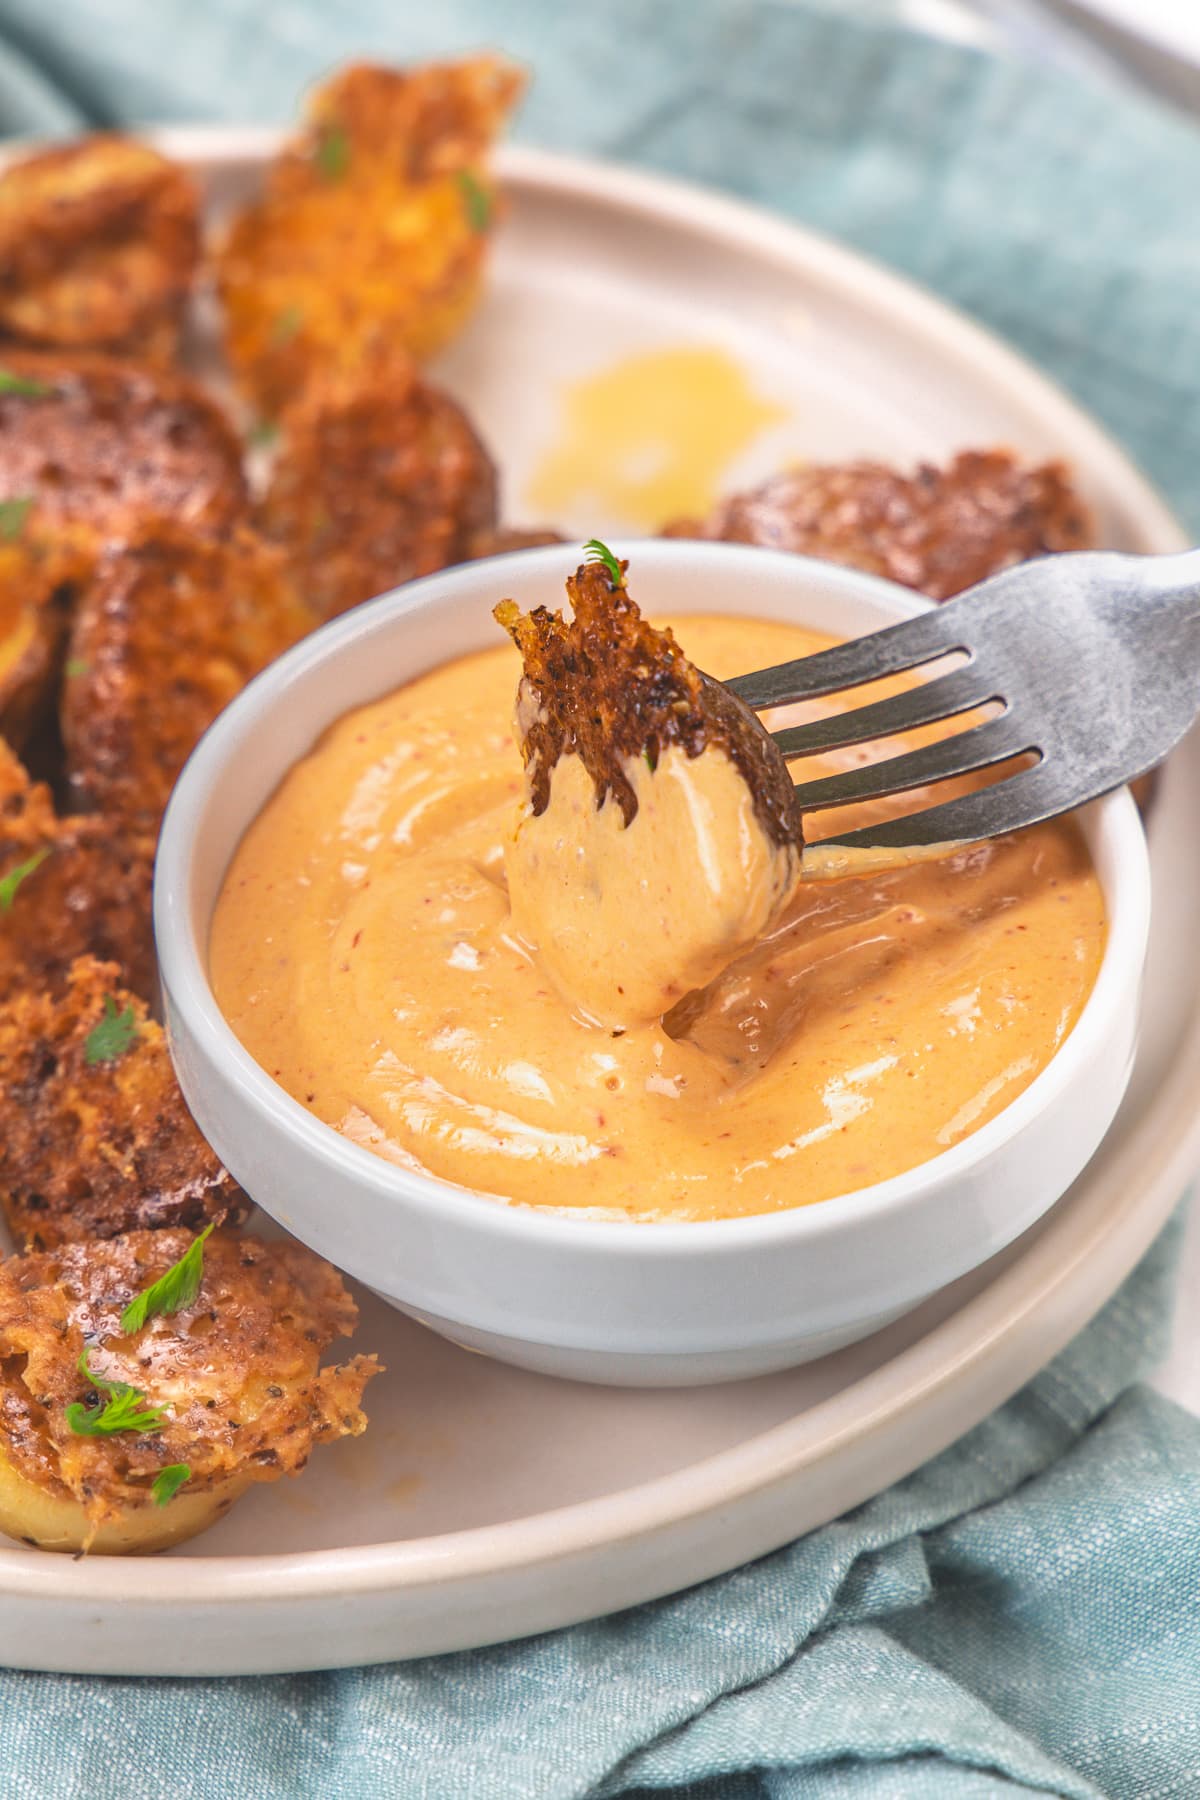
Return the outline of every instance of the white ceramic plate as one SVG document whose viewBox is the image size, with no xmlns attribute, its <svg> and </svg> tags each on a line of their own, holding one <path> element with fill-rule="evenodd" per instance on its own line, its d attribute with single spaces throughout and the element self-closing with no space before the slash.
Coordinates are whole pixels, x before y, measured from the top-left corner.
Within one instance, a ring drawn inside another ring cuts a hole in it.
<svg viewBox="0 0 1200 1800">
<path fill-rule="evenodd" d="M 955 1439 L 1041 1367 L 1100 1306 L 1147 1246 L 1200 1160 L 1200 954 L 1194 933 L 1194 896 L 1200 886 L 1200 738 L 1173 758 L 1152 826 L 1156 909 L 1139 1063 L 1118 1126 L 1080 1182 L 1039 1227 L 991 1263 L 880 1335 L 815 1365 L 753 1381 L 687 1392 L 588 1388 L 520 1372 L 459 1350 L 366 1296 L 357 1346 L 381 1351 L 390 1372 L 370 1390 L 371 1431 L 361 1440 L 317 1454 L 303 1480 L 258 1488 L 197 1544 L 153 1560 L 70 1560 L 13 1547 L 0 1550 L 0 1629 L 5 1661 L 31 1668 L 154 1675 L 298 1670 L 423 1655 L 539 1631 L 666 1594 L 765 1552 L 859 1503 Z M 441 368 L 500 453 L 514 519 L 528 471 L 554 426 L 555 386 L 637 348 L 681 343 L 724 346 L 791 415 L 729 478 L 739 480 L 794 456 L 911 458 L 1004 440 L 1025 453 L 1068 456 L 1112 546 L 1146 550 L 1178 548 L 1179 528 L 1109 439 L 1020 360 L 951 312 L 865 261 L 768 216 L 674 183 L 525 151 L 503 158 L 513 202 L 483 313 Z M 268 134 L 189 129 L 161 140 L 204 175 L 217 204 L 252 183 Z M 591 517 L 563 521 L 586 535 L 626 521 Z"/>
</svg>

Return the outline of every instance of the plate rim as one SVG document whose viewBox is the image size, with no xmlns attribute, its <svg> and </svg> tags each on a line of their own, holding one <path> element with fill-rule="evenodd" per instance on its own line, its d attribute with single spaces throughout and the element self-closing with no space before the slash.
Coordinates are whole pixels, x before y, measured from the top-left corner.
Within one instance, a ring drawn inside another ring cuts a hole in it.
<svg viewBox="0 0 1200 1800">
<path fill-rule="evenodd" d="M 244 1602 L 336 1601 L 441 1588 L 596 1557 L 800 1481 L 821 1464 L 870 1440 L 884 1445 L 854 1506 L 921 1464 L 1019 1388 L 1096 1313 L 1152 1240 L 1200 1163 L 1200 1116 L 1187 1106 L 1200 1087 L 1199 1018 L 1189 1029 L 1153 1102 L 1070 1202 L 1052 1210 L 1034 1241 L 979 1292 L 905 1349 L 806 1410 L 738 1445 L 612 1493 L 494 1524 L 430 1536 L 306 1551 L 75 1561 L 20 1549 L 0 1549 L 0 1602 L 35 1599 L 73 1608 L 186 1609 L 190 1615 Z M 987 386 L 999 381 L 1084 466 L 1122 492 L 1147 535 L 1166 551 L 1189 542 L 1179 521 L 1109 433 L 1037 367 L 957 309 L 885 266 L 779 214 L 695 183 L 593 159 L 521 146 L 504 148 L 495 161 L 502 180 L 564 199 L 585 198 L 765 255 L 861 304 L 864 292 L 906 332 L 978 366 Z M 176 158 L 215 170 L 261 160 L 285 133 L 274 126 L 171 125 L 138 132 Z M 647 1574 L 637 1585 L 641 1600 L 654 1599 L 762 1555 L 812 1528 L 800 1494 L 785 1531 L 765 1522 L 732 1554 L 695 1545 L 664 1583 Z M 595 1609 L 569 1603 L 531 1624 L 508 1618 L 502 1631 L 455 1636 L 442 1650 L 482 1644 L 598 1615 Z M 172 1671 L 183 1674 L 339 1666 L 337 1655 L 239 1664 L 236 1650 L 220 1672 L 203 1658 Z M 908 1453 L 905 1425 L 915 1409 L 940 1420 L 915 1457 Z M 373 1660 L 431 1653 L 388 1645 Z M 16 1666 L 79 1668 L 67 1657 Z M 3 147 L 3 162 L 32 147 L 15 141 Z M 1092 1266 L 1090 1284 L 1077 1279 L 1084 1260 Z M 138 1672 L 126 1656 L 112 1672 Z M 1035 1313 L 1043 1319 L 1040 1333 L 1025 1330 Z M 341 1662 L 368 1660 L 358 1647 Z M 146 1658 L 144 1673 L 168 1672 Z"/>
</svg>

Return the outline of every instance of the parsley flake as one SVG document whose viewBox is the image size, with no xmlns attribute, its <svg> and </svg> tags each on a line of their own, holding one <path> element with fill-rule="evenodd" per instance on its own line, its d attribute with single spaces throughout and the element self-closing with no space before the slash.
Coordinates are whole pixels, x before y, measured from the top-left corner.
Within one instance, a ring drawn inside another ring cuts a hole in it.
<svg viewBox="0 0 1200 1800">
<path fill-rule="evenodd" d="M 122 1313 L 120 1323 L 122 1334 L 129 1335 L 136 1333 L 152 1316 L 173 1314 L 192 1304 L 199 1290 L 203 1274 L 204 1244 L 214 1228 L 211 1222 L 193 1242 L 182 1256 L 152 1284 L 131 1300 Z"/>
<path fill-rule="evenodd" d="M 139 1032 L 137 1017 L 132 1003 L 119 1013 L 114 996 L 107 996 L 104 1001 L 102 1015 L 85 1040 L 85 1064 L 89 1067 L 117 1060 L 128 1051 Z"/>
<path fill-rule="evenodd" d="M 291 304 L 283 309 L 275 319 L 271 332 L 271 342 L 274 347 L 283 347 L 292 341 L 300 331 L 304 322 L 303 310 L 298 304 Z"/>
<path fill-rule="evenodd" d="M 64 666 L 64 673 L 69 678 L 75 678 L 87 675 L 90 671 L 90 664 L 85 658 L 75 657 L 67 660 Z"/>
<path fill-rule="evenodd" d="M 0 500 L 0 539 L 11 542 L 20 537 L 34 502 L 31 495 Z"/>
<path fill-rule="evenodd" d="M 151 1493 L 155 1504 L 165 1507 L 190 1477 L 190 1466 L 185 1463 L 176 1463 L 164 1467 L 154 1481 L 151 1488 Z"/>
<path fill-rule="evenodd" d="M 9 394 L 24 397 L 38 398 L 47 396 L 53 391 L 50 386 L 42 382 L 22 376 L 6 368 L 0 367 L 0 395 Z"/>
<path fill-rule="evenodd" d="M 586 561 L 603 563 L 608 572 L 613 589 L 624 588 L 624 577 L 620 562 L 612 551 L 601 541 L 593 538 L 583 545 Z"/>
<path fill-rule="evenodd" d="M 266 448 L 275 443 L 279 434 L 279 427 L 276 422 L 269 420 L 258 420 L 250 427 L 247 437 L 249 445 L 253 448 Z"/>
<path fill-rule="evenodd" d="M 350 146 L 347 134 L 341 126 L 333 125 L 324 131 L 315 148 L 314 159 L 320 172 L 326 179 L 336 180 L 346 173 L 350 158 Z"/>
<path fill-rule="evenodd" d="M 77 1402 L 66 1405 L 65 1414 L 71 1432 L 81 1436 L 108 1436 L 122 1431 L 146 1432 L 158 1429 L 167 1416 L 163 1408 L 145 1405 L 146 1394 L 128 1384 L 94 1375 L 88 1365 L 86 1348 L 79 1358 L 78 1368 L 99 1394 L 108 1396 L 103 1405 L 93 1405 Z"/>
<path fill-rule="evenodd" d="M 489 190 L 470 169 L 462 169 L 456 172 L 456 179 L 463 201 L 468 224 L 472 231 L 482 233 L 487 230 L 492 218 L 493 208 L 493 197 Z"/>
<path fill-rule="evenodd" d="M 13 907 L 21 884 L 41 866 L 51 853 L 51 847 L 43 846 L 24 861 L 8 871 L 0 881 L 0 911 L 8 911 Z"/>
</svg>

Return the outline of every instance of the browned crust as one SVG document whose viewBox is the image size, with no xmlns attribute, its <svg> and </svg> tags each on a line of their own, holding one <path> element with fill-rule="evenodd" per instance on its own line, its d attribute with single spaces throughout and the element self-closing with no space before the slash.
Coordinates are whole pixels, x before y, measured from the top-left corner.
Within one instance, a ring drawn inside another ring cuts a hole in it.
<svg viewBox="0 0 1200 1800">
<path fill-rule="evenodd" d="M 223 540 L 204 540 L 169 519 L 145 524 L 130 542 L 113 546 L 101 560 L 74 614 L 60 712 L 69 786 L 78 806 L 157 825 L 182 765 L 207 726 L 255 673 L 304 635 L 316 621 L 297 594 L 282 553 L 242 526 Z"/>
<path fill-rule="evenodd" d="M 392 359 L 364 374 L 321 379 L 282 416 L 280 453 L 259 516 L 263 529 L 289 550 L 304 597 L 322 617 L 329 617 L 403 582 L 468 558 L 471 537 L 495 527 L 498 482 L 493 462 L 463 410 L 445 393 L 420 378 L 412 364 Z"/>
<path fill-rule="evenodd" d="M 31 991 L 16 995 L 0 1012 L 0 1202 L 13 1235 L 25 1249 L 49 1250 L 68 1242 L 111 1237 L 136 1229 L 183 1227 L 196 1231 L 211 1220 L 243 1216 L 249 1203 L 199 1132 L 186 1107 L 174 1075 L 161 1026 L 148 1017 L 146 1004 L 123 987 L 119 968 L 84 957 L 71 964 L 64 987 L 53 994 Z M 106 1006 L 123 1018 L 132 1013 L 137 1035 L 116 1059 L 88 1063 L 88 1038 L 106 1016 Z"/>
<path fill-rule="evenodd" d="M 19 751 L 52 715 L 71 606 L 90 569 L 90 558 L 67 551 L 59 552 L 46 544 L 28 541 L 22 536 L 0 544 L 0 733 Z"/>
<path fill-rule="evenodd" d="M 128 989 L 149 1001 L 157 991 L 150 909 L 155 838 L 145 830 L 97 815 L 58 818 L 45 785 L 32 782 L 11 749 L 0 739 L 0 879 L 41 849 L 50 853 L 20 885 L 10 909 L 0 911 L 0 1007 L 23 993 L 51 991 L 65 980 L 71 962 L 87 954 L 119 966 Z"/>
<path fill-rule="evenodd" d="M 664 528 L 664 535 L 749 543 L 811 556 L 863 569 L 943 600 L 1006 567 L 1045 553 L 1088 548 L 1095 540 L 1093 521 L 1061 462 L 1026 466 L 1005 450 L 962 452 L 943 469 L 924 463 L 910 476 L 870 461 L 800 468 L 779 474 L 754 489 L 723 501 L 706 521 L 676 520 Z"/>
<path fill-rule="evenodd" d="M 559 544 L 569 541 L 563 534 L 550 527 L 497 527 L 473 534 L 466 547 L 464 560 L 475 560 L 532 548 Z"/>
<path fill-rule="evenodd" d="M 150 1485 L 164 1466 L 187 1463 L 193 1494 L 235 1479 L 270 1480 L 302 1470 L 314 1444 L 363 1431 L 362 1390 L 379 1368 L 376 1358 L 357 1356 L 343 1367 L 320 1369 L 321 1354 L 334 1337 L 352 1332 L 357 1311 L 336 1270 L 293 1241 L 267 1243 L 226 1230 L 215 1233 L 205 1244 L 203 1281 L 194 1304 L 173 1316 L 154 1318 L 132 1338 L 121 1337 L 120 1316 L 125 1305 L 181 1257 L 193 1239 L 185 1230 L 142 1231 L 12 1258 L 0 1266 L 0 1441 L 19 1473 L 47 1491 L 79 1500 L 97 1525 L 147 1501 Z M 86 1347 L 92 1372 L 136 1387 L 152 1403 L 169 1399 L 170 1416 L 157 1430 L 100 1437 L 77 1436 L 67 1423 L 66 1406 L 96 1398 L 77 1364 Z"/>
<path fill-rule="evenodd" d="M 167 362 L 176 351 L 184 312 L 197 267 L 200 245 L 198 192 L 185 171 L 143 143 L 115 133 L 101 133 L 44 151 L 9 166 L 0 178 L 0 335 L 29 344 L 71 350 L 97 349 Z"/>
<path fill-rule="evenodd" d="M 6 351 L 0 354 L 3 367 L 49 389 L 43 396 L 0 392 L 0 500 L 33 501 L 22 531 L 27 540 L 97 552 L 107 540 L 128 536 L 146 516 L 172 516 L 199 534 L 224 531 L 244 512 L 247 501 L 240 442 L 224 413 L 198 385 L 186 378 L 98 356 Z"/>
<path fill-rule="evenodd" d="M 569 621 L 541 606 L 524 615 L 511 599 L 500 603 L 494 614 L 518 646 L 525 667 L 516 712 L 533 814 L 541 814 L 549 804 L 551 775 L 560 756 L 577 754 L 592 780 L 599 805 L 612 795 L 628 825 L 637 812 L 637 799 L 627 773 L 628 764 L 644 756 L 652 770 L 668 747 L 678 746 L 691 758 L 714 746 L 728 754 L 749 786 L 760 821 L 778 844 L 800 841 L 787 767 L 755 719 L 730 693 L 705 677 L 686 658 L 669 628 L 657 629 L 644 620 L 624 585 L 616 586 L 603 562 L 585 562 L 566 583 L 574 615 Z"/>
<path fill-rule="evenodd" d="M 522 72 L 502 58 L 486 55 L 407 71 L 359 63 L 342 70 L 311 96 L 308 124 L 268 170 L 264 193 L 234 218 L 216 261 L 231 360 L 240 382 L 266 418 L 273 418 L 313 377 L 336 370 L 353 371 L 398 348 L 423 361 L 445 345 L 465 323 L 478 297 L 487 244 L 499 207 L 483 159 L 525 84 Z M 477 217 L 472 195 L 488 216 Z"/>
</svg>

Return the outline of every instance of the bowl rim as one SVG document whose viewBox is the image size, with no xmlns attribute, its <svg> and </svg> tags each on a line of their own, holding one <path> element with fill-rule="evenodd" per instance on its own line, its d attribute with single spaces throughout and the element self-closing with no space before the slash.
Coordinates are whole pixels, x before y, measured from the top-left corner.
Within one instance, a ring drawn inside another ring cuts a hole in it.
<svg viewBox="0 0 1200 1800">
<path fill-rule="evenodd" d="M 249 1053 L 223 1015 L 207 975 L 207 933 L 212 913 L 197 933 L 190 900 L 196 827 L 220 779 L 234 765 L 244 738 L 260 730 L 262 714 L 282 704 L 292 683 L 327 664 L 364 637 L 390 634 L 398 619 L 449 598 L 455 581 L 503 566 L 506 583 L 578 555 L 574 547 L 556 543 L 454 566 L 399 586 L 320 626 L 256 676 L 206 731 L 179 777 L 164 817 L 155 864 L 153 916 L 162 985 L 205 1059 L 224 1068 L 256 1109 L 315 1161 L 371 1188 L 387 1204 L 403 1203 L 443 1229 L 453 1223 L 523 1239 L 527 1244 L 663 1257 L 701 1257 L 827 1238 L 852 1225 L 861 1227 L 965 1178 L 1051 1108 L 1078 1074 L 1145 961 L 1150 911 L 1149 857 L 1138 811 L 1126 788 L 1091 804 L 1099 832 L 1109 838 L 1115 876 L 1105 898 L 1108 931 L 1100 970 L 1073 1029 L 1034 1080 L 992 1119 L 951 1147 L 896 1175 L 823 1200 L 719 1220 L 600 1219 L 543 1209 L 405 1169 L 344 1137 L 292 1097 Z M 893 582 L 851 568 L 756 546 L 681 539 L 644 539 L 622 534 L 619 545 L 636 553 L 639 575 L 658 564 L 696 559 L 729 564 L 730 573 L 771 562 L 781 577 L 879 600 L 910 615 L 933 604 Z"/>
</svg>

